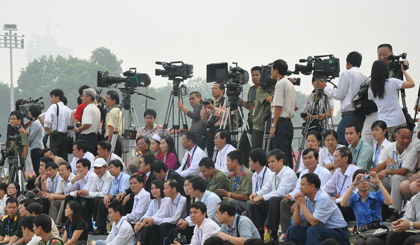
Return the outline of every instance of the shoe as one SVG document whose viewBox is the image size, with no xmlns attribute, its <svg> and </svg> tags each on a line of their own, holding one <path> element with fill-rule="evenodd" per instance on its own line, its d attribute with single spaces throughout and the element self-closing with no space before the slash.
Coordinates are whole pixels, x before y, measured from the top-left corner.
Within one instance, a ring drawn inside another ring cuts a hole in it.
<svg viewBox="0 0 420 245">
<path fill-rule="evenodd" d="M 101 228 L 98 228 L 91 234 L 96 235 L 107 235 L 107 231 L 106 230 Z"/>
<path fill-rule="evenodd" d="M 386 218 L 385 222 L 393 222 L 399 219 L 399 215 L 397 211 L 394 211 L 391 216 L 387 219 Z"/>
</svg>

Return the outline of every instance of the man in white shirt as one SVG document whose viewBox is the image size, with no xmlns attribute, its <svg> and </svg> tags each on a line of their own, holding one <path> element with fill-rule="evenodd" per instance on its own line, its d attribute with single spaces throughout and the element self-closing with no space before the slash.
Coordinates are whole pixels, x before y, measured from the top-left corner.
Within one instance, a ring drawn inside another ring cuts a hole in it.
<svg viewBox="0 0 420 245">
<path fill-rule="evenodd" d="M 36 217 L 34 216 L 25 216 L 22 221 L 21 226 L 23 233 L 23 239 L 26 245 L 38 245 L 38 243 L 43 239 L 40 237 L 35 235 L 33 228 L 33 219 Z"/>
<path fill-rule="evenodd" d="M 77 161 L 82 158 L 88 159 L 91 163 L 91 171 L 93 171 L 93 165 L 95 156 L 91 153 L 92 152 L 87 151 L 87 142 L 84 140 L 75 140 L 73 144 L 73 154 L 74 156 L 70 165 L 73 174 L 77 174 L 76 165 Z"/>
<path fill-rule="evenodd" d="M 131 245 L 136 243 L 135 236 L 133 229 L 129 222 L 122 217 L 123 209 L 120 203 L 112 203 L 108 208 L 109 217 L 112 225 L 111 231 L 107 237 L 106 241 L 99 240 L 95 243 L 98 245 Z"/>
<path fill-rule="evenodd" d="M 341 73 L 337 86 L 338 87 L 334 89 L 326 87 L 326 83 L 322 82 L 317 82 L 317 87 L 322 90 L 324 90 L 325 94 L 337 100 L 340 100 L 341 108 L 341 112 L 342 118 L 340 122 L 337 130 L 338 138 L 338 143 L 343 145 L 347 145 L 345 137 L 345 127 L 347 123 L 353 121 L 357 121 L 360 125 L 364 125 L 365 116 L 355 112 L 355 108 L 352 101 L 353 97 L 360 91 L 360 85 L 364 82 L 369 82 L 368 78 L 363 74 L 361 72 L 359 68 L 362 61 L 362 57 L 360 53 L 354 51 L 349 53 L 346 59 L 346 68 L 347 70 Z"/>
<path fill-rule="evenodd" d="M 352 207 L 345 207 L 345 208 L 341 206 L 341 201 L 344 196 L 352 183 L 353 177 L 354 172 L 360 168 L 352 163 L 352 152 L 347 148 L 343 147 L 338 149 L 334 154 L 334 164 L 336 169 L 331 179 L 325 184 L 320 189 L 324 191 L 330 195 L 335 201 L 343 215 L 344 218 L 347 222 L 356 220 Z M 357 192 L 357 190 L 354 191 Z"/>
<path fill-rule="evenodd" d="M 216 155 L 215 167 L 226 174 L 226 176 L 230 176 L 233 172 L 228 171 L 226 164 L 227 160 L 227 154 L 232 151 L 237 149 L 231 145 L 231 135 L 225 130 L 220 129 L 218 130 L 217 130 L 215 135 L 214 142 L 215 146 L 218 150 L 217 157 Z"/>
<path fill-rule="evenodd" d="M 123 162 L 123 172 L 127 174 L 129 174 L 128 170 L 125 164 L 121 158 L 117 155 L 115 153 L 111 153 L 111 144 L 109 141 L 103 140 L 99 142 L 97 146 L 97 154 L 98 154 L 95 158 L 95 159 L 99 158 L 103 158 L 106 162 L 107 164 L 111 163 L 109 162 L 116 159 L 119 160 L 122 164 Z"/>
<path fill-rule="evenodd" d="M 183 136 L 181 143 L 183 148 L 187 150 L 182 160 L 181 166 L 175 171 L 184 178 L 187 176 L 199 176 L 200 174 L 199 163 L 201 159 L 207 156 L 204 152 L 196 143 L 196 136 L 195 132 L 191 131 L 187 131 Z"/>
<path fill-rule="evenodd" d="M 271 238 L 277 241 L 278 239 L 276 230 L 278 229 L 280 220 L 280 203 L 285 196 L 294 189 L 297 181 L 297 177 L 295 172 L 287 166 L 284 166 L 284 159 L 285 155 L 279 148 L 271 151 L 267 153 L 268 164 L 273 173 L 268 185 L 263 186 L 263 188 L 250 195 L 250 200 L 252 204 L 251 209 L 251 213 L 247 215 L 254 223 L 257 228 L 264 229 L 264 226 L 271 230 Z"/>
<path fill-rule="evenodd" d="M 100 111 L 95 103 L 96 98 L 96 94 L 95 90 L 91 88 L 83 89 L 83 98 L 82 96 L 83 103 L 87 105 L 83 111 L 82 120 L 82 125 L 78 128 L 76 127 L 72 130 L 76 133 L 79 133 L 79 139 L 87 141 L 87 151 L 92 152 L 96 152 L 97 150 L 98 139 L 97 136 L 99 130 L 101 119 L 101 115 Z"/>
<path fill-rule="evenodd" d="M 72 124 L 71 118 L 72 110 L 63 104 L 64 92 L 60 89 L 55 89 L 50 92 L 51 102 L 52 104 L 47 111 L 45 115 L 44 123 L 44 127 L 47 133 L 50 137 L 50 148 L 53 153 L 57 156 L 62 157 L 66 162 L 68 159 L 67 150 L 68 146 L 67 137 L 67 126 Z"/>
<path fill-rule="evenodd" d="M 150 197 L 150 193 L 146 191 L 143 187 L 144 178 L 143 177 L 136 174 L 135 174 L 130 177 L 129 183 L 130 181 L 130 187 L 131 191 L 135 194 L 133 207 L 130 213 L 126 212 L 127 213 L 123 218 L 127 220 L 129 223 L 133 224 L 137 223 L 146 212 L 149 206 L 151 200 Z"/>
<path fill-rule="evenodd" d="M 46 181 L 46 185 L 45 190 L 41 193 L 42 197 L 42 202 L 43 210 L 42 208 L 43 213 L 49 213 L 50 204 L 50 200 L 48 200 L 48 198 L 49 194 L 57 192 L 59 183 L 60 183 L 61 179 L 58 172 L 58 165 L 53 162 L 50 162 L 46 163 L 46 172 L 48 177 Z"/>
<path fill-rule="evenodd" d="M 273 173 L 267 165 L 267 157 L 266 153 L 263 149 L 259 148 L 251 151 L 249 155 L 249 164 L 250 170 L 255 171 L 253 174 L 252 179 L 252 193 L 255 193 L 260 190 L 266 185 L 271 185 L 270 181 L 273 174 Z"/>
<path fill-rule="evenodd" d="M 95 176 L 94 177 L 95 174 L 90 171 L 91 164 L 89 160 L 84 158 L 77 160 L 76 166 L 77 172 L 77 173 L 67 186 L 68 191 L 71 192 L 69 196 L 74 197 L 82 196 L 81 195 L 81 190 L 89 190 Z"/>
</svg>

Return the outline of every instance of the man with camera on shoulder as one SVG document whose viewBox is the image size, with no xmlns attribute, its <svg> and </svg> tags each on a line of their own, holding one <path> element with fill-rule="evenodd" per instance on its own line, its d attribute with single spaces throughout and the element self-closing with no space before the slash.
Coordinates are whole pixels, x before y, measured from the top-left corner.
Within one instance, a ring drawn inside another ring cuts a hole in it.
<svg viewBox="0 0 420 245">
<path fill-rule="evenodd" d="M 25 162 L 28 152 L 29 145 L 28 138 L 28 132 L 23 129 L 22 125 L 23 119 L 23 115 L 18 111 L 12 111 L 9 118 L 12 129 L 10 133 L 7 137 L 8 138 L 7 147 L 8 147 L 7 152 L 2 152 L 3 155 L 8 157 L 8 162 L 10 166 L 13 164 L 14 159 L 19 157 L 21 162 L 21 166 L 25 166 Z"/>
</svg>

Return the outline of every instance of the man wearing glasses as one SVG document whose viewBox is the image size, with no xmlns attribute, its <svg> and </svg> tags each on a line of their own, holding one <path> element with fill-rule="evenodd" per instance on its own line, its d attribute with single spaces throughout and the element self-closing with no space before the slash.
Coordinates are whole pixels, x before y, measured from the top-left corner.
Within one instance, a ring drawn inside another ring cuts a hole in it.
<svg viewBox="0 0 420 245">
<path fill-rule="evenodd" d="M 150 146 L 150 140 L 144 136 L 141 136 L 137 137 L 136 142 L 135 153 L 133 154 L 134 158 L 130 163 L 129 162 L 128 168 L 132 174 L 136 173 L 139 171 L 140 167 L 140 162 L 138 158 L 140 158 L 145 155 L 150 153 L 154 155 L 154 152 L 149 148 Z"/>
</svg>

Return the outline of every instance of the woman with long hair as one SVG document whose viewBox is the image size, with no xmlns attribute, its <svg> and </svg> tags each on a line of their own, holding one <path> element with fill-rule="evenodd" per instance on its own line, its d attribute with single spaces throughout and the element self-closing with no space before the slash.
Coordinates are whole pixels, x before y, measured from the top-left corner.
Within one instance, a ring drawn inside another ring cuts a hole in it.
<svg viewBox="0 0 420 245">
<path fill-rule="evenodd" d="M 43 142 L 42 141 L 44 133 L 44 129 L 40 122 L 38 118 L 41 113 L 41 108 L 37 105 L 31 105 L 29 108 L 29 116 L 31 119 L 31 125 L 29 129 L 28 141 L 31 149 L 30 156 L 31 154 L 32 165 L 34 170 L 36 174 L 36 176 L 39 176 L 40 161 L 41 157 L 42 157 L 41 152 L 44 148 Z"/>
<path fill-rule="evenodd" d="M 308 132 L 306 138 L 307 144 L 307 148 L 311 148 L 316 150 L 319 154 L 318 164 L 319 163 L 320 163 L 324 161 L 324 159 L 320 157 L 324 155 L 326 155 L 322 152 L 327 150 L 326 149 L 325 147 L 322 147 L 322 137 L 320 133 L 317 131 L 313 130 Z M 305 170 L 306 168 L 304 164 L 303 163 L 303 157 L 301 157 L 298 172 L 301 172 Z"/>
<path fill-rule="evenodd" d="M 65 215 L 68 219 L 65 224 L 65 229 L 64 234 L 62 239 L 65 245 L 72 245 L 79 244 L 77 245 L 87 244 L 88 236 L 88 227 L 82 215 L 82 210 L 81 206 L 78 202 L 74 201 L 69 201 L 65 209 Z"/>
<path fill-rule="evenodd" d="M 21 194 L 20 189 L 20 185 L 16 182 L 10 182 L 7 187 L 7 196 L 9 197 L 13 197 L 17 199 L 18 203 L 26 198 L 25 196 Z"/>
<path fill-rule="evenodd" d="M 399 89 L 413 88 L 415 85 L 414 81 L 401 64 L 401 70 L 408 81 L 403 81 L 396 78 L 389 78 L 390 72 L 388 64 L 382 60 L 376 60 L 372 66 L 370 87 L 368 91 L 368 97 L 375 102 L 378 108 L 378 120 L 384 121 L 388 127 L 388 141 L 395 142 L 393 135 L 395 130 L 399 126 L 407 124 L 399 103 Z M 404 61 L 407 65 L 406 61 Z"/>
<path fill-rule="evenodd" d="M 338 135 L 336 131 L 332 130 L 327 130 L 324 135 L 324 144 L 326 149 L 321 151 L 320 150 L 320 155 L 319 160 L 320 158 L 319 165 L 320 165 L 326 168 L 331 171 L 335 171 L 335 165 L 333 160 L 334 158 L 334 154 L 338 148 L 343 147 L 343 145 L 339 144 L 338 143 Z"/>
<path fill-rule="evenodd" d="M 387 125 L 384 121 L 378 120 L 371 125 L 372 138 L 376 141 L 373 146 L 374 152 L 372 159 L 373 163 L 372 168 L 374 170 L 379 163 L 378 161 L 380 158 L 381 153 L 385 147 L 386 146 L 391 143 L 386 139 L 388 138 Z"/>
<path fill-rule="evenodd" d="M 160 148 L 164 155 L 164 159 L 162 160 L 168 167 L 169 168 L 176 170 L 180 165 L 180 163 L 177 156 L 174 139 L 170 136 L 166 136 L 161 139 L 160 146 Z"/>
</svg>

